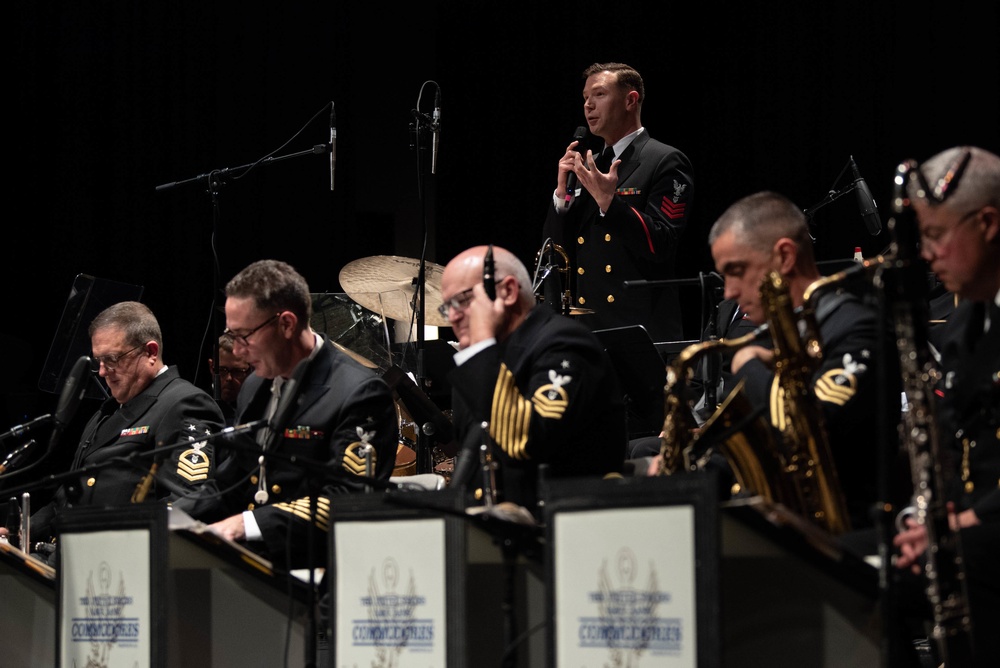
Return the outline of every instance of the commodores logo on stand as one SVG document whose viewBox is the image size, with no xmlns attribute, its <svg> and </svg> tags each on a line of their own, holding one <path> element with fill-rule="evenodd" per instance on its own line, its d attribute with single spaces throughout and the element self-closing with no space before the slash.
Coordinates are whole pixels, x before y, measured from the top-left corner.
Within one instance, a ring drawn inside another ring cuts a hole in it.
<svg viewBox="0 0 1000 668">
<path fill-rule="evenodd" d="M 368 610 L 368 620 L 354 620 L 352 631 L 352 643 L 357 647 L 372 646 L 376 655 L 372 662 L 372 668 L 391 668 L 398 665 L 400 655 L 406 647 L 412 650 L 431 649 L 434 641 L 434 625 L 432 619 L 419 619 L 416 608 L 426 605 L 426 596 L 416 594 L 416 584 L 412 574 L 405 584 L 401 583 L 399 565 L 393 557 L 386 557 L 382 564 L 380 575 L 374 566 L 369 576 L 368 595 L 361 598 L 361 605 Z"/>
<path fill-rule="evenodd" d="M 86 595 L 79 599 L 79 616 L 72 617 L 70 633 L 73 642 L 90 643 L 91 647 L 86 664 L 87 668 L 105 668 L 110 665 L 110 656 L 113 646 L 133 647 L 137 645 L 142 631 L 138 618 L 128 616 L 128 610 L 134 601 L 126 592 L 124 576 L 119 572 L 117 585 L 114 584 L 114 575 L 109 565 L 103 561 L 98 565 L 96 587 L 94 580 L 95 575 L 92 571 L 87 580 Z"/>
<path fill-rule="evenodd" d="M 653 654 L 674 654 L 681 651 L 683 637 L 681 620 L 676 618 L 662 618 L 656 613 L 660 604 L 669 602 L 672 598 L 670 592 L 660 592 L 655 564 L 650 564 L 645 586 L 641 589 L 634 586 L 640 575 L 638 561 L 629 547 L 619 548 L 613 568 L 605 560 L 598 574 L 598 589 L 589 594 L 589 600 L 595 605 L 596 615 L 580 618 L 577 636 L 581 647 L 608 647 L 612 666 L 633 666 L 646 651 Z"/>
</svg>

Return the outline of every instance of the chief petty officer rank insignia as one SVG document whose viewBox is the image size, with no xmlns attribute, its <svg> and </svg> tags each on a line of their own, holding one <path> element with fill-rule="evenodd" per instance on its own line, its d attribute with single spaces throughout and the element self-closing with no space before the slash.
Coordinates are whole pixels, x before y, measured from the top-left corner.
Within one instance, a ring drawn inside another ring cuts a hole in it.
<svg viewBox="0 0 1000 668">
<path fill-rule="evenodd" d="M 206 440 L 195 441 L 194 435 L 189 435 L 188 439 L 192 442 L 192 447 L 182 453 L 179 457 L 176 472 L 178 476 L 190 482 L 206 480 L 210 469 L 210 459 L 203 449 L 206 444 Z M 198 431 L 198 427 L 189 423 L 187 430 L 193 432 Z M 205 436 L 211 435 L 211 431 L 204 427 Z"/>
</svg>

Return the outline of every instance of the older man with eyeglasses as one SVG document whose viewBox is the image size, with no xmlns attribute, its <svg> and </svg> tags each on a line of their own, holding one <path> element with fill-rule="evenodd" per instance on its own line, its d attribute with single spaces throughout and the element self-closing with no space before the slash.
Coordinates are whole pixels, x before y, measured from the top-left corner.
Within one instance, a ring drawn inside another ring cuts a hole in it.
<svg viewBox="0 0 1000 668">
<path fill-rule="evenodd" d="M 161 329 L 151 309 L 138 302 L 128 301 L 112 305 L 97 315 L 89 327 L 94 372 L 103 379 L 110 394 L 85 426 L 70 470 L 80 470 L 79 482 L 60 486 L 50 502 L 31 515 L 32 536 L 43 543 L 53 536 L 53 521 L 61 510 L 71 506 L 120 506 L 143 501 L 167 502 L 197 517 L 212 505 L 210 499 L 217 491 L 214 480 L 214 455 L 212 445 L 201 439 L 224 429 L 222 412 L 209 394 L 181 377 L 177 368 L 165 365 Z M 148 492 L 139 491 L 139 484 L 156 462 L 156 475 Z"/>
<path fill-rule="evenodd" d="M 497 492 L 496 501 L 517 504 L 538 516 L 537 487 L 540 465 L 546 465 L 550 477 L 600 476 L 622 472 L 627 436 L 624 397 L 611 361 L 597 337 L 581 324 L 536 302 L 527 269 L 519 259 L 504 248 L 477 246 L 462 252 L 447 264 L 442 276 L 442 312 L 448 319 L 461 349 L 455 354 L 456 367 L 449 376 L 453 391 L 454 422 L 460 449 L 451 483 L 487 493 Z M 484 443 L 497 467 L 495 488 L 484 490 L 484 479 L 477 475 L 481 447 Z M 492 300 L 484 287 L 484 264 L 487 260 L 487 251 L 491 251 L 496 272 L 487 272 L 496 294 Z"/>
<path fill-rule="evenodd" d="M 918 224 L 920 253 L 938 279 L 957 299 L 956 309 L 933 334 L 933 342 L 939 347 L 940 383 L 926 390 L 935 396 L 934 424 L 942 447 L 940 475 L 949 483 L 947 496 L 950 530 L 957 531 L 964 582 L 971 618 L 973 667 L 1000 666 L 1000 566 L 1000 354 L 1000 157 L 979 147 L 961 146 L 945 150 L 918 166 L 917 179 L 906 184 Z M 940 548 L 928 545 L 927 523 L 911 516 L 893 540 L 900 551 L 895 565 L 924 574 L 928 553 L 942 559 Z M 954 583 L 938 582 L 941 588 Z"/>
</svg>

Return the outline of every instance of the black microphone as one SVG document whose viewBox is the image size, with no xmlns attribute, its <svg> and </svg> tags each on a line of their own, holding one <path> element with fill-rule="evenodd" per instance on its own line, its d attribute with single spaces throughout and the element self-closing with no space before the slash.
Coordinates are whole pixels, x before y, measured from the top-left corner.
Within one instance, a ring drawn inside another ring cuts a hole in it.
<svg viewBox="0 0 1000 668">
<path fill-rule="evenodd" d="M 496 300 L 495 270 L 493 252 L 493 245 L 490 244 L 485 254 L 483 265 L 483 279 L 484 289 L 488 297 L 492 300 Z"/>
<path fill-rule="evenodd" d="M 431 173 L 436 174 L 437 161 L 440 129 L 441 109 L 441 95 L 439 86 L 436 91 L 435 100 L 435 104 L 432 116 L 432 129 L 433 133 L 432 154 L 432 162 Z"/>
<path fill-rule="evenodd" d="M 274 448 L 282 436 L 286 426 L 295 412 L 299 408 L 301 395 L 301 383 L 310 365 L 311 359 L 307 357 L 298 363 L 291 377 L 284 383 L 277 407 L 269 423 L 270 430 L 268 436 L 267 449 L 270 450 Z"/>
<path fill-rule="evenodd" d="M 0 464 L 0 474 L 3 473 L 19 464 L 25 453 L 36 445 L 36 441 L 31 439 L 10 453 Z"/>
<path fill-rule="evenodd" d="M 87 390 L 87 383 L 90 378 L 92 361 L 89 356 L 81 356 L 74 364 L 64 383 L 57 406 L 54 418 L 54 426 L 50 438 L 48 446 L 50 450 L 55 446 L 64 429 L 73 418 Z"/>
<path fill-rule="evenodd" d="M 859 208 L 865 225 L 872 236 L 877 236 L 881 231 L 882 225 L 875 202 L 865 181 L 862 177 L 856 164 L 851 155 L 850 163 L 854 180 L 854 187 Z"/>
<path fill-rule="evenodd" d="M 336 157 L 336 139 L 337 135 L 334 102 L 331 100 L 330 125 L 330 188 L 331 192 L 334 191 L 334 180 Z"/>
<path fill-rule="evenodd" d="M 36 427 L 42 425 L 46 425 L 52 421 L 53 417 L 51 414 L 44 414 L 25 423 L 13 427 L 8 431 L 0 434 L 0 442 L 10 437 L 19 438 L 28 434 Z"/>
<path fill-rule="evenodd" d="M 571 200 L 573 192 L 575 191 L 577 183 L 577 177 L 576 173 L 571 171 L 567 174 L 566 189 L 567 192 L 564 206 L 568 206 Z M 579 126 L 575 131 L 573 137 L 573 141 L 580 141 L 585 137 L 587 130 L 586 126 Z M 576 152 L 580 152 L 578 148 Z"/>
</svg>

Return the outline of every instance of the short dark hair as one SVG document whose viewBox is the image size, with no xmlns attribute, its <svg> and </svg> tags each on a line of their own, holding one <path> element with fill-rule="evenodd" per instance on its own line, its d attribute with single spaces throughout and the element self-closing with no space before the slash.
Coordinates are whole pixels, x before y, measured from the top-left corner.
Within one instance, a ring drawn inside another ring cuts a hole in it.
<svg viewBox="0 0 1000 668">
<path fill-rule="evenodd" d="M 308 283 L 290 264 L 277 260 L 260 260 L 246 267 L 228 282 L 225 289 L 226 296 L 236 298 L 252 298 L 256 307 L 260 310 L 273 312 L 290 311 L 295 314 L 301 324 L 308 326 L 312 315 L 312 303 Z"/>
<path fill-rule="evenodd" d="M 737 242 L 759 251 L 768 251 L 779 238 L 790 238 L 798 244 L 800 257 L 808 263 L 814 263 L 813 244 L 805 214 L 797 205 L 784 195 L 771 191 L 762 191 L 744 197 L 727 208 L 710 229 L 708 237 L 709 244 L 713 244 L 723 233 L 732 230 Z"/>
<path fill-rule="evenodd" d="M 92 337 L 96 331 L 111 328 L 121 329 L 126 335 L 126 345 L 137 346 L 144 344 L 151 340 L 156 341 L 162 353 L 163 346 L 161 329 L 155 316 L 147 306 L 139 302 L 131 301 L 123 301 L 110 306 L 99 313 L 91 322 L 88 329 L 88 335 Z"/>
<path fill-rule="evenodd" d="M 638 92 L 638 103 L 641 105 L 645 97 L 643 80 L 639 72 L 627 64 L 613 62 L 609 63 L 595 63 L 584 70 L 583 75 L 584 80 L 595 74 L 606 71 L 610 72 L 616 75 L 616 83 L 627 90 L 634 90 Z"/>
</svg>

